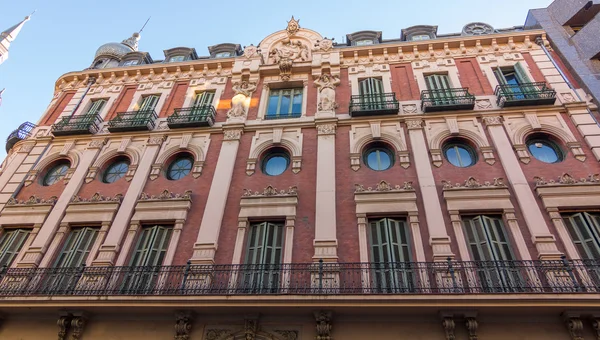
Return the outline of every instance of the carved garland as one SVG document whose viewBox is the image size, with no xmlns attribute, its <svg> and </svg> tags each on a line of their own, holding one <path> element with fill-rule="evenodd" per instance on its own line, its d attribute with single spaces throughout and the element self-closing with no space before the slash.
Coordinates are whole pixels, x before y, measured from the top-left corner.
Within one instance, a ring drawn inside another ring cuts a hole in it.
<svg viewBox="0 0 600 340">
<path fill-rule="evenodd" d="M 600 184 L 600 174 L 594 174 L 590 175 L 586 178 L 577 179 L 567 173 L 560 175 L 557 180 L 546 180 L 542 177 L 536 176 L 533 178 L 536 184 L 536 187 L 544 186 L 561 185 L 585 185 Z"/>
<path fill-rule="evenodd" d="M 263 192 L 258 191 L 254 191 L 247 189 L 243 189 L 244 191 L 241 197 L 270 197 L 277 196 L 275 197 L 286 196 L 297 196 L 298 192 L 298 188 L 295 186 L 289 187 L 287 191 L 285 190 L 279 190 L 270 185 L 261 191 Z"/>
<path fill-rule="evenodd" d="M 449 181 L 445 180 L 442 180 L 443 190 L 456 189 L 472 189 L 483 188 L 506 187 L 506 185 L 503 178 L 494 178 L 493 181 L 486 181 L 481 184 L 478 180 L 473 177 L 469 177 L 463 184 L 459 183 L 453 184 Z"/>
<path fill-rule="evenodd" d="M 393 186 L 384 180 L 382 180 L 374 187 L 368 187 L 365 189 L 363 185 L 359 184 L 355 184 L 355 193 L 370 192 L 381 192 L 402 191 L 410 191 L 414 190 L 414 188 L 411 181 L 405 182 L 402 186 L 398 185 Z"/>
<path fill-rule="evenodd" d="M 33 205 L 53 205 L 57 202 L 58 198 L 57 196 L 51 196 L 50 198 L 46 199 L 40 198 L 34 195 L 32 195 L 26 200 L 20 200 L 11 197 L 7 202 L 6 205 L 9 206 L 13 206 L 20 205 L 24 206 Z"/>
<path fill-rule="evenodd" d="M 187 190 L 182 194 L 175 194 L 166 189 L 158 195 L 150 195 L 145 193 L 140 194 L 139 201 L 153 201 L 174 200 L 191 200 L 192 196 L 192 190 Z"/>
<path fill-rule="evenodd" d="M 102 196 L 100 193 L 96 192 L 92 197 L 88 198 L 82 198 L 81 196 L 75 195 L 71 198 L 71 203 L 87 203 L 108 202 L 116 202 L 120 203 L 122 201 L 123 195 L 121 194 L 116 194 L 116 195 L 112 197 Z"/>
</svg>

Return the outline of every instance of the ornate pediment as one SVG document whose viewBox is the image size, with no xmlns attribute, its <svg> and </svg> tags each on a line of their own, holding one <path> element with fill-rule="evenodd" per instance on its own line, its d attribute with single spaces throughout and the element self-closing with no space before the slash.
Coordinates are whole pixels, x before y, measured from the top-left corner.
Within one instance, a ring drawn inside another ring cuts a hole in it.
<svg viewBox="0 0 600 340">
<path fill-rule="evenodd" d="M 253 191 L 248 189 L 244 189 L 243 197 L 259 197 L 282 196 L 297 196 L 298 191 L 296 186 L 289 187 L 287 191 L 285 190 L 279 190 L 270 185 L 261 191 Z"/>
<path fill-rule="evenodd" d="M 536 184 L 536 187 L 545 186 L 574 185 L 581 185 L 600 184 L 600 174 L 594 174 L 590 175 L 586 178 L 577 179 L 567 173 L 564 173 L 555 180 L 552 179 L 548 180 L 544 179 L 544 177 L 537 176 L 533 177 Z"/>
<path fill-rule="evenodd" d="M 141 193 L 139 200 L 142 201 L 152 201 L 173 200 L 191 200 L 192 192 L 191 190 L 186 190 L 183 194 L 179 194 L 173 193 L 167 189 L 166 189 L 158 195 L 150 195 L 146 193 Z"/>
<path fill-rule="evenodd" d="M 120 203 L 122 200 L 123 196 L 122 194 L 118 194 L 112 197 L 103 196 L 99 193 L 97 191 L 94 195 L 89 198 L 82 198 L 81 196 L 75 195 L 71 200 L 72 203 L 88 203 L 109 202 L 116 202 Z"/>
<path fill-rule="evenodd" d="M 364 188 L 363 184 L 355 184 L 355 193 L 372 192 L 381 192 L 402 191 L 409 191 L 414 190 L 413 186 L 411 181 L 406 182 L 402 185 L 392 185 L 382 179 L 375 187 L 370 187 Z"/>
<path fill-rule="evenodd" d="M 13 198 L 11 198 L 7 201 L 6 206 L 23 205 L 54 205 L 58 199 L 55 195 L 47 199 L 40 198 L 34 195 L 32 195 L 26 200 L 20 200 Z"/>
<path fill-rule="evenodd" d="M 495 178 L 491 181 L 485 181 L 482 183 L 473 177 L 471 176 L 466 180 L 462 183 L 456 183 L 454 184 L 446 180 L 442 180 L 443 190 L 456 189 L 468 189 L 489 188 L 500 187 L 504 188 L 506 185 L 503 178 Z"/>
</svg>

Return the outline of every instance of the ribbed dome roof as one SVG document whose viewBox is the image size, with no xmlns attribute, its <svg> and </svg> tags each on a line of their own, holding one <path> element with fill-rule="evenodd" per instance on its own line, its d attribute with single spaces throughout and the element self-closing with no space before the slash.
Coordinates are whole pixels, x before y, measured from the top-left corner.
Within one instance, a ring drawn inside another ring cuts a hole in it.
<svg viewBox="0 0 600 340">
<path fill-rule="evenodd" d="M 95 57 L 96 58 L 100 56 L 109 56 L 118 58 L 122 58 L 126 54 L 135 50 L 121 43 L 111 42 L 100 46 L 96 52 Z"/>
</svg>

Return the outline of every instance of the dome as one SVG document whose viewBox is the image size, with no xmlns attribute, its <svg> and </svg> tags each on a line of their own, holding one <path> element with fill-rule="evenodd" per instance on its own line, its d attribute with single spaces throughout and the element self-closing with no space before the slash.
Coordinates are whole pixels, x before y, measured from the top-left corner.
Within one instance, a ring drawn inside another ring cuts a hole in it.
<svg viewBox="0 0 600 340">
<path fill-rule="evenodd" d="M 115 57 L 120 59 L 126 54 L 130 52 L 135 51 L 130 47 L 121 43 L 111 42 L 113 43 L 108 43 L 100 46 L 96 52 L 95 57 L 96 58 L 100 56 L 110 56 Z"/>
</svg>

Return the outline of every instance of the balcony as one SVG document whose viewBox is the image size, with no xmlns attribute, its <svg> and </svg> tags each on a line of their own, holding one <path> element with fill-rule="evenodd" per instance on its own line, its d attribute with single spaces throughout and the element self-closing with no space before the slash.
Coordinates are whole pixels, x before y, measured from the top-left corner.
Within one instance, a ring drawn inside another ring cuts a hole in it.
<svg viewBox="0 0 600 340">
<path fill-rule="evenodd" d="M 202 105 L 200 106 L 185 108 L 179 108 L 175 109 L 173 114 L 167 118 L 167 123 L 170 129 L 190 127 L 212 127 L 215 121 L 216 111 L 213 105 Z"/>
<path fill-rule="evenodd" d="M 395 93 L 381 93 L 383 94 L 361 95 L 352 95 L 349 108 L 349 112 L 352 117 L 371 116 L 375 115 L 398 114 L 399 108 L 399 103 L 395 97 Z"/>
<path fill-rule="evenodd" d="M 132 267 L 27 268 L 4 268 L 0 274 L 0 296 L 85 296 L 178 295 L 182 296 L 203 295 L 314 295 L 405 294 L 419 295 L 440 294 L 515 294 L 598 293 L 600 285 L 600 263 L 594 260 L 563 261 L 505 261 L 467 262 L 453 261 L 429 263 L 317 263 L 266 265 L 203 265 Z"/>
<path fill-rule="evenodd" d="M 6 140 L 6 144 L 5 146 L 7 154 L 16 143 L 29 137 L 32 130 L 37 126 L 30 122 L 24 122 L 16 129 L 10 133 Z"/>
<path fill-rule="evenodd" d="M 497 103 L 499 107 L 531 106 L 536 105 L 554 105 L 556 98 L 556 91 L 548 87 L 546 83 L 542 82 L 538 82 L 536 83 L 525 83 L 517 85 L 509 85 L 511 84 L 500 85 L 496 87 L 495 94 L 497 97 Z"/>
<path fill-rule="evenodd" d="M 102 123 L 102 119 L 99 114 L 94 114 L 92 115 L 84 115 L 69 117 L 64 117 L 57 123 L 53 124 L 52 129 L 52 133 L 56 136 L 76 135 L 89 134 L 94 134 L 98 132 L 101 124 Z"/>
<path fill-rule="evenodd" d="M 473 110 L 475 103 L 475 96 L 469 93 L 467 88 L 448 88 L 450 89 L 428 90 L 423 90 L 421 93 L 422 109 L 423 113 L 455 110 Z"/>
<path fill-rule="evenodd" d="M 137 110 L 139 111 L 122 112 L 117 114 L 117 116 L 108 122 L 108 130 L 111 132 L 143 131 L 153 130 L 157 116 L 154 110 Z"/>
</svg>

